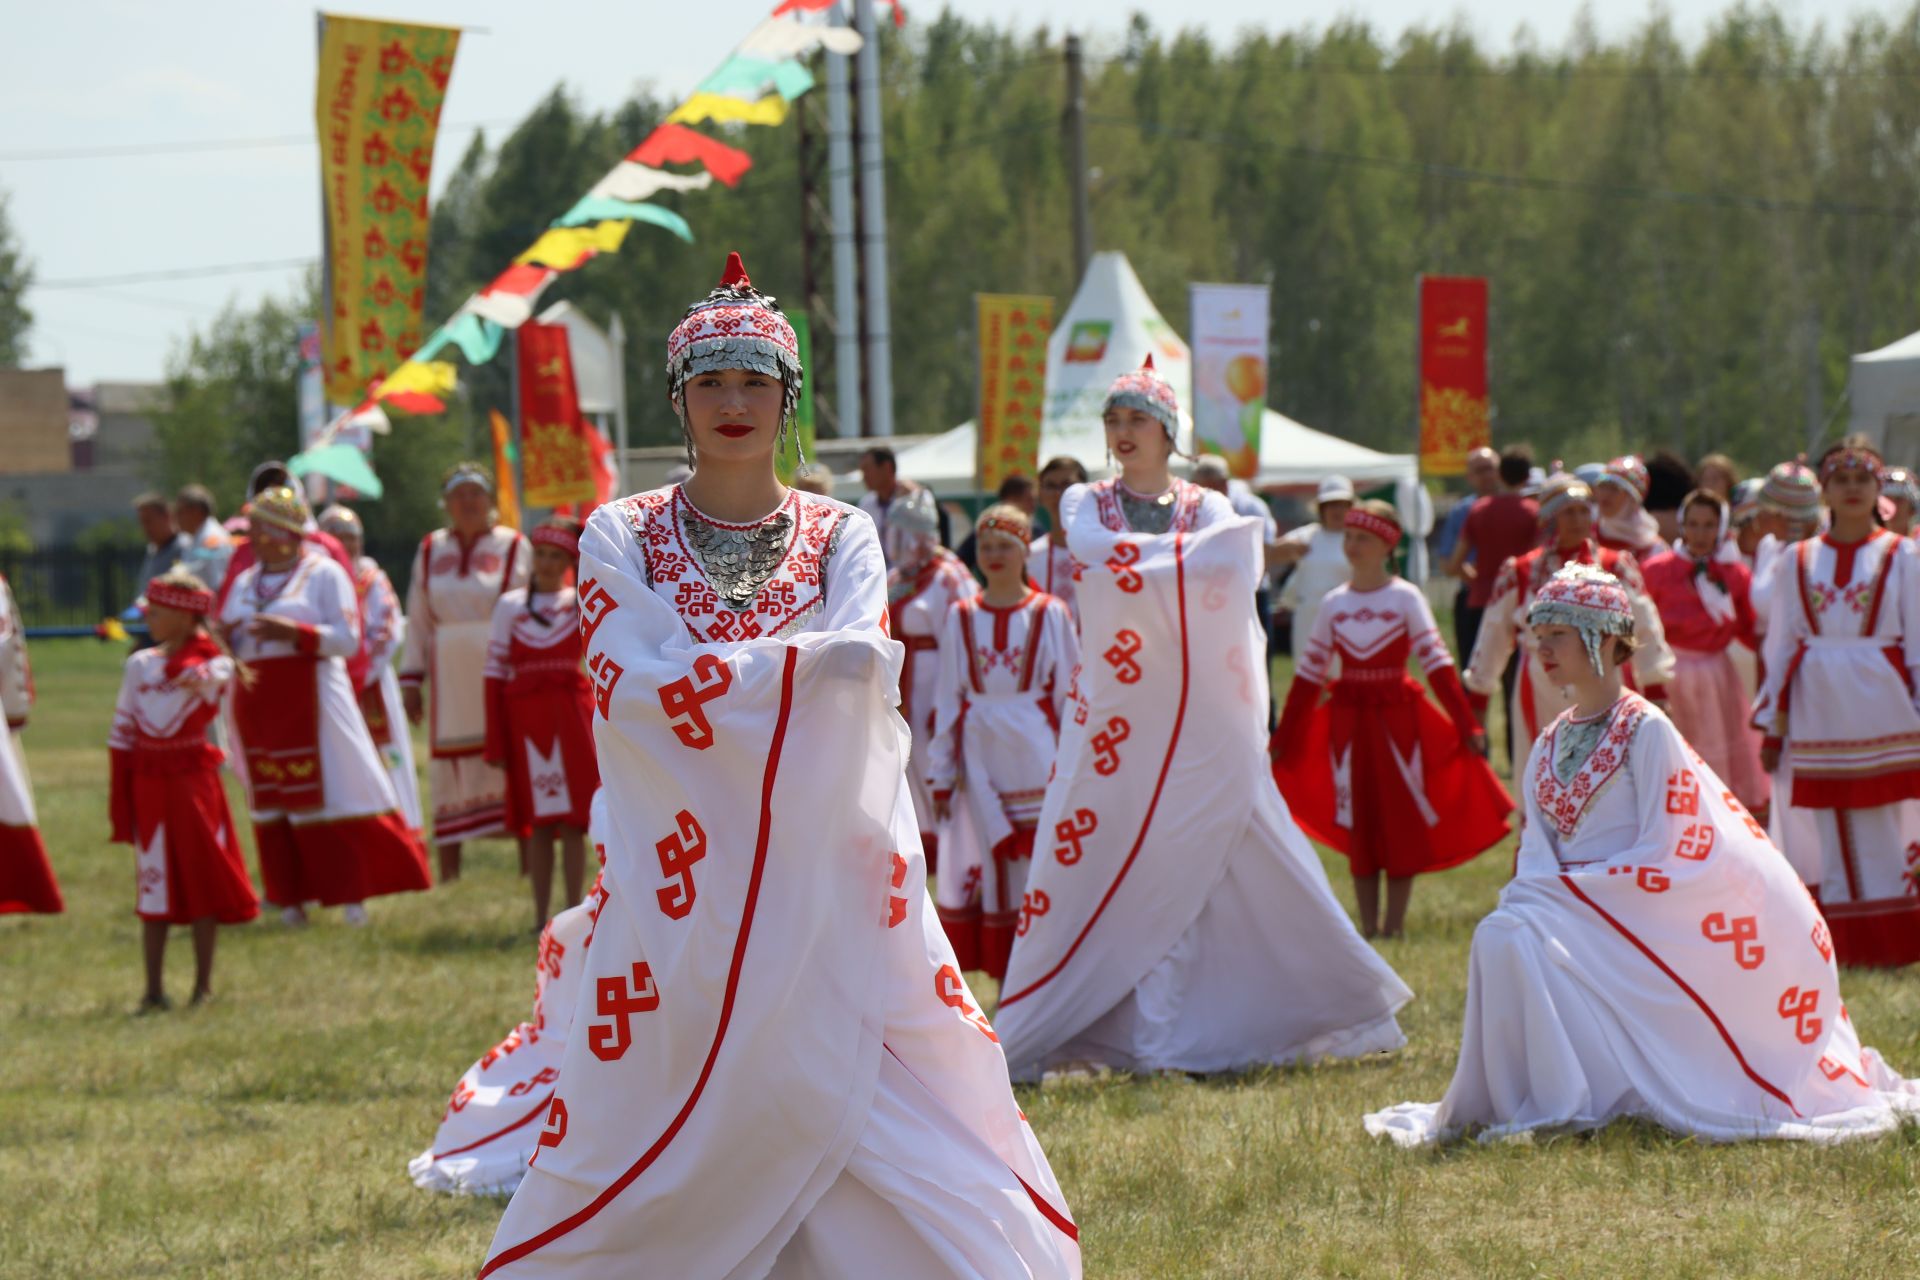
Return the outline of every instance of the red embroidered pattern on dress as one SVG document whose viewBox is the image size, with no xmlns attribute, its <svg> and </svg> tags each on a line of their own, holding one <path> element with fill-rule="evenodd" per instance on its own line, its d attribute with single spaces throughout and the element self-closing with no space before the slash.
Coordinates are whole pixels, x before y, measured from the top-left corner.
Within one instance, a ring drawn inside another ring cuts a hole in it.
<svg viewBox="0 0 1920 1280">
<path fill-rule="evenodd" d="M 1535 750 L 1541 752 L 1534 797 L 1541 811 L 1563 837 L 1573 835 L 1593 801 L 1615 780 L 1628 758 L 1630 744 L 1650 705 L 1636 694 L 1625 694 L 1612 712 L 1613 720 L 1597 745 L 1570 781 L 1561 783 L 1553 767 L 1560 729 L 1573 718 L 1570 709 L 1554 719 Z"/>
<path fill-rule="evenodd" d="M 1167 534 L 1190 532 L 1196 530 L 1203 500 L 1201 487 L 1175 477 L 1172 483 L 1174 493 L 1173 512 Z M 1126 520 L 1120 504 L 1120 483 L 1116 478 L 1095 483 L 1089 486 L 1097 502 L 1101 525 L 1112 531 L 1125 533 L 1133 532 Z"/>
<path fill-rule="evenodd" d="M 649 580 L 676 608 L 696 642 L 733 642 L 777 635 L 824 604 L 825 563 L 835 530 L 845 513 L 838 505 L 795 490 L 767 521 L 785 512 L 794 520 L 784 559 L 755 596 L 751 607 L 740 611 L 724 606 L 680 530 L 681 513 L 726 529 L 754 528 L 711 520 L 687 504 L 679 485 L 625 499 L 621 504 L 622 514 L 644 549 Z"/>
</svg>

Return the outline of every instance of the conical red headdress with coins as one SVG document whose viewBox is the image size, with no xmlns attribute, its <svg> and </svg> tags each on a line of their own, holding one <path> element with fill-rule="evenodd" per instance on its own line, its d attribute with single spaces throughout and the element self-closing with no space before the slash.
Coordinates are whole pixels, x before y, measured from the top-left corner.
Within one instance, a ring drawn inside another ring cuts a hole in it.
<svg viewBox="0 0 1920 1280">
<path fill-rule="evenodd" d="M 1178 441 L 1180 429 L 1180 417 L 1177 397 L 1171 385 L 1158 375 L 1150 352 L 1139 369 L 1123 374 L 1110 386 L 1101 413 L 1116 407 L 1136 409 L 1160 421 L 1167 433 L 1169 440 Z"/>
<path fill-rule="evenodd" d="M 730 253 L 720 283 L 704 300 L 693 305 L 669 337 L 667 369 L 671 398 L 680 407 L 685 384 L 694 374 L 729 369 L 748 370 L 780 378 L 784 387 L 783 422 L 793 419 L 804 380 L 795 331 L 773 298 L 754 289 L 738 252 Z"/>
</svg>

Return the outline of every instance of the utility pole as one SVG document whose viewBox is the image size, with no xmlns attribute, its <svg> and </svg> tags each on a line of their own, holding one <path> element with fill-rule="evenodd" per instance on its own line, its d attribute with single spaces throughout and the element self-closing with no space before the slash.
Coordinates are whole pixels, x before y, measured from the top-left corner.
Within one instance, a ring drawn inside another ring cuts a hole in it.
<svg viewBox="0 0 1920 1280">
<path fill-rule="evenodd" d="M 824 273 L 819 265 L 833 233 L 821 188 L 826 166 L 826 142 L 818 102 L 820 95 L 809 94 L 797 102 L 795 112 L 799 159 L 801 254 L 801 305 L 816 336 L 814 350 L 817 354 L 826 335 L 838 336 L 842 328 L 839 316 L 822 293 Z M 818 423 L 824 434 L 843 435 L 834 403 L 822 393 L 818 371 L 823 361 L 815 354 L 808 375 L 814 386 L 814 404 Z"/>
<path fill-rule="evenodd" d="M 837 430 L 841 436 L 865 435 L 863 409 L 862 324 L 860 320 L 858 254 L 854 206 L 854 164 L 849 95 L 850 66 L 848 56 L 830 51 L 826 52 L 827 162 L 826 171 L 831 224 L 836 388 Z M 846 25 L 845 6 L 835 4 L 828 19 L 835 25 Z"/>
<path fill-rule="evenodd" d="M 1081 42 L 1078 36 L 1070 34 L 1065 39 L 1065 59 L 1067 83 L 1067 97 L 1063 120 L 1066 157 L 1069 173 L 1072 204 L 1072 225 L 1076 270 L 1076 283 L 1085 276 L 1092 253 L 1092 234 L 1085 135 L 1084 73 Z"/>
<path fill-rule="evenodd" d="M 860 188 L 862 281 L 864 288 L 863 327 L 866 337 L 867 412 L 868 434 L 884 438 L 894 434 L 887 254 L 887 228 L 879 67 L 879 33 L 874 0 L 855 0 L 855 26 L 864 41 L 855 59 L 859 137 L 858 143 Z"/>
</svg>

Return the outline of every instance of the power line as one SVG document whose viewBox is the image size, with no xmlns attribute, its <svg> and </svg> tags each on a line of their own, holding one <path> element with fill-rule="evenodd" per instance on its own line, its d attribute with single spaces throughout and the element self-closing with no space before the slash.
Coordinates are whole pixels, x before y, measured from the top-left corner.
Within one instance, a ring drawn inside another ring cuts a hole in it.
<svg viewBox="0 0 1920 1280">
<path fill-rule="evenodd" d="M 297 258 L 172 269 L 104 276 L 67 278 L 32 282 L 31 289 L 93 289 L 101 287 L 285 270 L 313 266 L 319 260 L 311 255 Z"/>
<path fill-rule="evenodd" d="M 90 147 L 0 152 L 0 163 L 17 163 L 115 158 L 141 158 L 171 155 L 266 149 L 300 146 L 318 146 L 318 137 L 312 133 L 260 137 L 112 144 Z M 441 133 L 471 132 L 521 123 L 517 118 L 450 124 L 441 127 Z"/>
</svg>

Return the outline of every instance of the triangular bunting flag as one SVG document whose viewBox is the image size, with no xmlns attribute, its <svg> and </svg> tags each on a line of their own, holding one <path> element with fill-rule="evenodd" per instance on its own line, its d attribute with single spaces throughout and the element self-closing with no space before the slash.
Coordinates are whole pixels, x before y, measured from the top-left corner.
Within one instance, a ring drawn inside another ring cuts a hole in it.
<svg viewBox="0 0 1920 1280">
<path fill-rule="evenodd" d="M 716 179 L 729 187 L 736 186 L 752 165 L 751 157 L 746 153 L 679 124 L 663 123 L 625 158 L 632 163 L 654 167 L 670 164 L 699 163 Z"/>
<path fill-rule="evenodd" d="M 757 99 L 770 89 L 789 101 L 802 96 L 814 86 L 814 78 L 804 65 L 795 60 L 770 61 L 737 54 L 698 87 L 701 93 L 724 94 Z"/>
<path fill-rule="evenodd" d="M 646 222 L 669 231 L 691 244 L 694 237 L 685 219 L 677 213 L 659 206 L 589 195 L 584 197 L 556 223 L 557 227 L 576 227 L 604 220 L 622 220 Z"/>
<path fill-rule="evenodd" d="M 510 267 L 488 286 L 465 303 L 462 310 L 511 329 L 517 328 L 531 318 L 533 308 L 539 296 L 557 275 L 555 271 L 541 267 L 517 264 Z"/>
<path fill-rule="evenodd" d="M 777 126 L 785 121 L 788 113 L 788 101 L 775 93 L 751 102 L 723 94 L 700 92 L 695 94 L 668 117 L 668 122 L 691 124 L 709 120 L 719 123 L 741 123 L 754 125 Z"/>
<path fill-rule="evenodd" d="M 662 190 L 690 191 L 709 188 L 714 176 L 706 172 L 682 175 L 628 161 L 622 161 L 589 190 L 588 195 L 624 201 L 643 201 Z"/>
<path fill-rule="evenodd" d="M 598 253 L 617 251 L 631 224 L 610 220 L 591 227 L 556 228 L 546 231 L 535 244 L 515 260 L 517 264 L 543 265 L 562 272 L 576 269 Z"/>
<path fill-rule="evenodd" d="M 404 393 L 418 393 L 437 398 L 451 394 L 457 385 L 457 371 L 451 363 L 426 363 L 416 358 L 405 361 L 376 387 L 371 399 L 393 405 L 395 396 Z"/>
<path fill-rule="evenodd" d="M 850 55 L 858 51 L 863 42 L 857 31 L 845 26 L 814 26 L 801 23 L 794 15 L 766 19 L 749 34 L 737 48 L 740 55 L 775 61 L 790 59 L 822 47 L 833 53 Z"/>
</svg>

